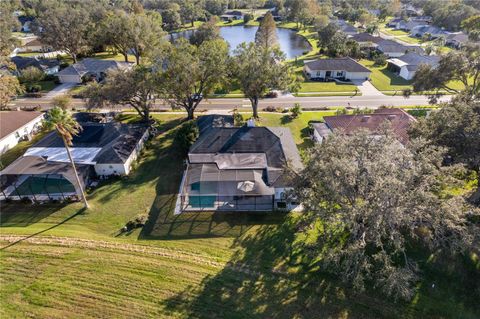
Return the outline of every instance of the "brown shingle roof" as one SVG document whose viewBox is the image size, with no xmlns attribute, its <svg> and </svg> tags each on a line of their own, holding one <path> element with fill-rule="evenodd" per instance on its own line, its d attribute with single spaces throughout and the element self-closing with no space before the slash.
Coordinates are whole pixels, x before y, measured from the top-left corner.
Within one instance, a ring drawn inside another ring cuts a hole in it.
<svg viewBox="0 0 480 319">
<path fill-rule="evenodd" d="M 2 111 L 0 114 L 0 139 L 2 139 L 15 131 L 38 117 L 44 115 L 40 112 L 15 111 Z"/>
<path fill-rule="evenodd" d="M 416 121 L 415 118 L 403 110 L 398 108 L 377 109 L 374 113 L 359 115 L 348 115 L 328 116 L 324 117 L 324 121 L 331 130 L 341 130 L 347 134 L 351 134 L 360 129 L 367 129 L 373 133 L 376 132 L 385 121 L 389 121 L 393 131 L 399 141 L 405 145 L 408 141 L 408 130 L 412 122 Z"/>
</svg>

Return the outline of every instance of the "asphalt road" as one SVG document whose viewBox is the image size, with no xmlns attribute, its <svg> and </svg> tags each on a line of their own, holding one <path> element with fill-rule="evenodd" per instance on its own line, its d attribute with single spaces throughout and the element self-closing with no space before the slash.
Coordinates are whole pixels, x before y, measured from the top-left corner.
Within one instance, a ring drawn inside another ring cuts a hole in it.
<svg viewBox="0 0 480 319">
<path fill-rule="evenodd" d="M 300 103 L 303 109 L 327 107 L 343 107 L 366 108 L 377 108 L 381 106 L 428 105 L 428 97 L 418 95 L 405 98 L 402 96 L 343 96 L 317 97 L 285 97 L 270 99 L 264 99 L 259 102 L 259 110 L 269 106 L 278 107 L 291 107 L 295 103 Z M 241 98 L 216 98 L 202 101 L 197 109 L 222 110 L 230 110 L 234 108 L 242 109 L 251 107 L 249 100 Z M 47 98 L 21 98 L 11 102 L 10 106 L 16 106 L 22 108 L 30 108 L 39 106 L 43 109 L 47 109 L 51 108 L 51 100 Z M 83 100 L 79 99 L 73 99 L 72 106 L 78 109 L 84 108 L 85 104 Z M 158 101 L 154 108 L 161 109 L 170 110 L 170 106 Z M 443 96 L 440 101 L 448 101 L 451 97 Z M 127 106 L 118 106 L 118 109 L 131 109 Z"/>
</svg>

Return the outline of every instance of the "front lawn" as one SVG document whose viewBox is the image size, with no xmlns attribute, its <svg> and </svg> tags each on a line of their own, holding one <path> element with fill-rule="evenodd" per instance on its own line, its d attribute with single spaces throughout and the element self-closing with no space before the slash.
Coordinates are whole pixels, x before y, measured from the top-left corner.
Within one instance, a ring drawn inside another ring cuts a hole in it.
<svg viewBox="0 0 480 319">
<path fill-rule="evenodd" d="M 373 61 L 363 59 L 359 62 L 372 71 L 371 76 L 371 81 L 374 86 L 380 91 L 393 91 L 397 90 L 400 91 L 408 89 L 412 89 L 411 82 L 402 78 L 387 70 L 387 66 L 375 66 Z"/>
<path fill-rule="evenodd" d="M 346 84 L 334 82 L 307 81 L 301 82 L 301 87 L 298 93 L 319 92 L 346 92 L 354 94 L 356 90 L 358 90 L 356 86 L 352 84 Z"/>
</svg>

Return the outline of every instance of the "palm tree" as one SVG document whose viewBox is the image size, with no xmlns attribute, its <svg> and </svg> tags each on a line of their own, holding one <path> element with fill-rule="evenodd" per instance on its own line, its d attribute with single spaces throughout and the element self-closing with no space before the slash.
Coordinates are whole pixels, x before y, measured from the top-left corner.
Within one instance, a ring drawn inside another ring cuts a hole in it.
<svg viewBox="0 0 480 319">
<path fill-rule="evenodd" d="M 66 150 L 71 164 L 73 168 L 75 174 L 77 185 L 80 190 L 82 199 L 84 203 L 85 208 L 89 208 L 89 206 L 75 166 L 70 150 L 69 146 L 72 146 L 72 142 L 73 136 L 78 134 L 82 129 L 80 125 L 71 115 L 68 111 L 63 109 L 59 107 L 54 107 L 48 111 L 45 122 L 46 129 L 55 129 L 60 137 L 62 138 Z"/>
</svg>

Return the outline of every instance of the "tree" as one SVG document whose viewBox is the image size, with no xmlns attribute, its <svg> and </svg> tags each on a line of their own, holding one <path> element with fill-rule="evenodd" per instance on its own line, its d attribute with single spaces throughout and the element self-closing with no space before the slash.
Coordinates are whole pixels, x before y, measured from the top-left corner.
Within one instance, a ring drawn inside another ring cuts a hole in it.
<svg viewBox="0 0 480 319">
<path fill-rule="evenodd" d="M 417 92 L 434 91 L 435 93 L 431 95 L 431 100 L 435 102 L 440 90 L 444 90 L 452 94 L 461 94 L 465 100 L 475 100 L 480 98 L 480 50 L 478 46 L 468 46 L 459 51 L 452 51 L 441 58 L 437 66 L 433 67 L 429 65 L 421 65 L 415 74 L 413 80 L 413 91 Z M 463 84 L 463 88 L 459 88 L 451 85 L 454 81 L 458 81 Z M 410 93 L 407 90 L 407 95 Z"/>
<path fill-rule="evenodd" d="M 323 27 L 321 27 L 316 31 L 318 32 L 319 44 L 322 47 L 327 47 L 331 41 L 334 35 L 339 31 L 338 26 L 334 23 L 332 22 L 327 25 Z"/>
<path fill-rule="evenodd" d="M 191 44 L 199 46 L 201 44 L 206 41 L 219 39 L 221 38 L 220 34 L 220 30 L 217 24 L 218 20 L 215 16 L 211 16 L 210 20 L 200 26 L 192 35 L 189 40 Z"/>
<path fill-rule="evenodd" d="M 270 48 L 278 46 L 278 38 L 276 30 L 276 24 L 271 13 L 272 12 L 268 12 L 264 17 L 260 23 L 259 27 L 255 35 L 255 43 L 259 46 L 266 48 Z"/>
<path fill-rule="evenodd" d="M 8 105 L 12 98 L 19 94 L 23 93 L 23 89 L 16 77 L 8 75 L 4 75 L 0 74 L 0 110 L 6 109 Z"/>
<path fill-rule="evenodd" d="M 137 65 L 141 64 L 141 58 L 146 55 L 151 54 L 165 43 L 164 34 L 161 26 L 162 24 L 162 16 L 156 12 L 148 11 L 144 14 L 135 15 L 131 16 L 131 27 L 129 33 L 132 44 L 131 50 L 136 60 Z"/>
<path fill-rule="evenodd" d="M 161 11 L 161 14 L 162 18 L 165 28 L 167 31 L 171 31 L 179 28 L 181 25 L 180 6 L 176 3 L 170 3 L 166 9 Z"/>
<path fill-rule="evenodd" d="M 312 243 L 312 260 L 319 260 L 324 270 L 337 274 L 347 284 L 353 284 L 354 288 L 360 291 L 371 285 L 389 296 L 409 300 L 414 296 L 416 283 L 421 275 L 411 247 L 421 247 L 434 254 L 441 252 L 450 256 L 467 251 L 472 243 L 476 232 L 470 229 L 467 215 L 475 210 L 459 197 L 442 197 L 437 194 L 444 188 L 445 180 L 454 181 L 440 165 L 442 151 L 422 141 L 414 141 L 405 147 L 400 144 L 386 126 L 374 137 L 367 131 L 360 131 L 354 135 L 334 134 L 328 137 L 322 145 L 311 151 L 306 167 L 298 178 L 295 194 L 304 207 L 304 225 L 298 228 L 305 230 L 311 228 L 317 235 L 317 240 Z"/>
<path fill-rule="evenodd" d="M 102 22 L 99 29 L 103 43 L 112 47 L 124 56 L 124 61 L 128 63 L 128 51 L 133 47 L 132 40 L 130 34 L 129 34 L 132 26 L 131 24 L 131 20 L 128 15 L 122 10 L 110 12 L 107 16 Z"/>
<path fill-rule="evenodd" d="M 0 55 L 5 57 L 9 55 L 13 50 L 18 42 L 12 35 L 12 30 L 16 28 L 19 24 L 18 20 L 14 17 L 13 12 L 13 8 L 8 1 L 2 1 L 0 4 L 0 10 L 2 17 L 0 20 Z M 0 66 L 3 62 L 3 59 L 0 58 Z"/>
<path fill-rule="evenodd" d="M 191 23 L 191 27 L 194 27 L 194 23 L 197 18 L 204 17 L 204 5 L 203 1 L 199 0 L 181 0 L 180 4 L 181 10 L 180 8 L 180 13 L 182 20 L 184 23 L 189 22 Z"/>
<path fill-rule="evenodd" d="M 50 46 L 55 50 L 62 50 L 67 52 L 76 64 L 77 56 L 82 53 L 86 53 L 89 49 L 91 43 L 89 35 L 92 22 L 88 13 L 82 7 L 71 6 L 64 3 L 55 1 L 48 4 L 45 9 L 40 12 L 36 22 L 35 32 L 39 35 L 41 41 L 45 44 Z"/>
<path fill-rule="evenodd" d="M 43 71 L 33 66 L 31 66 L 21 70 L 20 74 L 19 79 L 21 83 L 25 83 L 28 85 L 30 85 L 36 82 L 38 82 L 44 79 L 45 75 Z"/>
<path fill-rule="evenodd" d="M 57 133 L 62 139 L 68 156 L 74 172 L 78 188 L 80 191 L 82 199 L 84 203 L 84 207 L 88 209 L 89 207 L 75 164 L 71 154 L 69 146 L 73 146 L 72 145 L 73 136 L 78 134 L 82 129 L 78 122 L 74 119 L 68 111 L 55 106 L 54 108 L 50 109 L 45 119 L 45 127 L 50 130 L 55 129 Z"/>
<path fill-rule="evenodd" d="M 412 127 L 410 134 L 413 138 L 424 137 L 433 143 L 433 144 L 447 148 L 447 153 L 454 162 L 466 164 L 471 169 L 476 171 L 480 177 L 480 101 L 467 103 L 458 99 L 447 104 L 443 105 L 441 109 L 431 112 L 428 117 L 419 119 L 417 123 Z"/>
<path fill-rule="evenodd" d="M 282 63 L 284 56 L 278 49 L 268 49 L 260 48 L 253 43 L 241 43 L 235 50 L 231 65 L 231 75 L 238 83 L 243 93 L 251 101 L 253 112 L 253 117 L 258 118 L 258 100 L 271 90 L 288 90 L 295 91 L 298 87 L 293 69 L 290 65 Z"/>
<path fill-rule="evenodd" d="M 289 11 L 289 18 L 293 21 L 297 23 L 297 29 L 301 24 L 305 28 L 307 24 L 312 23 L 314 19 L 318 14 L 320 10 L 318 3 L 314 0 L 293 0 L 288 3 Z"/>
<path fill-rule="evenodd" d="M 216 87 L 224 83 L 227 74 L 228 44 L 223 40 L 218 39 L 204 42 L 197 47 L 182 39 L 176 43 L 174 48 L 163 58 L 157 59 L 158 67 L 156 67 L 160 81 L 157 90 L 160 96 L 174 108 L 182 108 L 186 110 L 188 115 L 188 119 L 193 119 L 195 110 L 204 97 L 213 92 Z"/>
<path fill-rule="evenodd" d="M 366 11 L 364 11 L 364 12 L 360 14 L 358 18 L 358 22 L 364 27 L 371 24 L 375 21 L 375 17 L 373 15 Z"/>
<path fill-rule="evenodd" d="M 84 99 L 86 100 L 88 108 L 103 108 L 107 106 L 114 106 L 118 104 L 124 105 L 128 105 L 135 109 L 141 117 L 143 121 L 148 122 L 150 119 L 150 111 L 155 101 L 155 92 L 157 84 L 157 80 L 154 74 L 148 69 L 142 66 L 138 66 L 129 71 L 117 70 L 113 70 L 108 73 L 104 84 L 94 83 L 89 84 L 83 92 Z"/>
<path fill-rule="evenodd" d="M 480 40 L 480 15 L 474 15 L 476 16 L 471 16 L 471 17 L 462 21 L 461 26 L 467 33 L 468 31 L 469 39 L 473 41 L 477 41 Z"/>
</svg>

